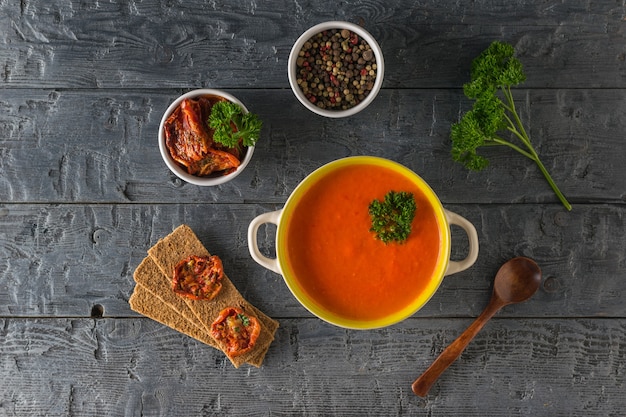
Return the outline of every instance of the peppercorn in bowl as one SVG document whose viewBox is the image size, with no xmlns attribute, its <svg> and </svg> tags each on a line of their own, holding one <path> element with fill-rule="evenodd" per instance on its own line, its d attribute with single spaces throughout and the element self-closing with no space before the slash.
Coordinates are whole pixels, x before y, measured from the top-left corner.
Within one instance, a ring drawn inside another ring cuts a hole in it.
<svg viewBox="0 0 626 417">
<path fill-rule="evenodd" d="M 384 71 L 384 62 L 381 48 L 373 37 L 360 26 L 348 22 L 338 21 L 330 21 L 313 26 L 302 34 L 292 47 L 288 62 L 288 78 L 294 94 L 303 105 L 315 113 L 326 117 L 337 118 L 351 116 L 361 111 L 373 101 L 382 86 Z"/>
<path fill-rule="evenodd" d="M 232 95 L 220 90 L 212 89 L 199 89 L 188 92 L 177 98 L 166 110 L 161 120 L 158 134 L 159 148 L 163 159 L 168 168 L 181 179 L 192 184 L 203 186 L 214 186 L 230 181 L 242 172 L 251 160 L 262 124 L 256 115 L 249 112 L 242 102 Z"/>
</svg>

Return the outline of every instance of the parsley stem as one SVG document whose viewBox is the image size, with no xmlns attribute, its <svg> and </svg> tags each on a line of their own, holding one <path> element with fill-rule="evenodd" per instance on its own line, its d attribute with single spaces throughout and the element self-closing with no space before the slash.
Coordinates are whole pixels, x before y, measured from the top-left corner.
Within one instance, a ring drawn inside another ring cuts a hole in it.
<svg viewBox="0 0 626 417">
<path fill-rule="evenodd" d="M 537 155 L 535 161 L 542 172 L 555 193 L 561 202 L 565 207 L 568 211 L 572 211 L 572 207 L 551 177 L 549 173 Z"/>
<path fill-rule="evenodd" d="M 506 114 L 505 116 L 510 126 L 506 129 L 514 134 L 525 144 L 529 151 L 529 152 L 524 151 L 515 145 L 510 144 L 508 145 L 525 156 L 535 161 L 540 170 L 559 199 L 569 212 L 573 208 L 560 190 L 543 164 L 534 148 L 517 112 L 515 106 L 510 88 L 509 86 L 501 88 L 508 103 L 505 107 L 512 114 L 515 119 L 515 124 Z"/>
<path fill-rule="evenodd" d="M 496 144 L 501 145 L 507 146 L 511 148 L 520 153 L 526 157 L 532 160 L 534 160 L 534 159 L 533 155 L 516 145 L 508 141 L 498 137 L 494 137 L 493 140 Z M 517 133 L 516 132 L 512 130 L 509 128 L 513 133 Z"/>
</svg>

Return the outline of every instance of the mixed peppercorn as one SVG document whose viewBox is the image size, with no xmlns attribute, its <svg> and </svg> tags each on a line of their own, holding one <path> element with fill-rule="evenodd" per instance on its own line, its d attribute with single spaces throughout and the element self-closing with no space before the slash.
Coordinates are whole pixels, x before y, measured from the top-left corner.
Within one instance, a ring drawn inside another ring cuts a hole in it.
<svg viewBox="0 0 626 417">
<path fill-rule="evenodd" d="M 308 100 L 320 108 L 332 110 L 345 110 L 355 106 L 365 99 L 374 87 L 377 69 L 376 58 L 374 52 L 366 41 L 357 34 L 347 29 L 334 29 L 321 32 L 315 35 L 307 41 L 299 52 L 296 62 L 297 70 L 297 83 Z"/>
</svg>

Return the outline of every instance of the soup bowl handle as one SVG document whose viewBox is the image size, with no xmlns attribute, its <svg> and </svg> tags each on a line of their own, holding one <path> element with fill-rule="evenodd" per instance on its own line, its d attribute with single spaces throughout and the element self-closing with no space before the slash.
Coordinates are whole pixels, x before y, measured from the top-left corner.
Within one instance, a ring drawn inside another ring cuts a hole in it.
<svg viewBox="0 0 626 417">
<path fill-rule="evenodd" d="M 447 218 L 450 225 L 455 225 L 460 227 L 464 230 L 468 237 L 469 243 L 469 247 L 468 254 L 465 259 L 458 261 L 454 261 L 450 260 L 445 275 L 450 275 L 465 270 L 474 264 L 478 257 L 479 245 L 477 232 L 473 224 L 463 217 L 453 212 L 444 209 Z"/>
<path fill-rule="evenodd" d="M 248 228 L 248 245 L 250 254 L 253 259 L 262 266 L 272 271 L 282 275 L 282 272 L 277 258 L 270 258 L 265 256 L 260 252 L 257 241 L 258 229 L 262 224 L 271 223 L 277 226 L 282 213 L 282 209 L 276 211 L 265 213 L 258 216 L 252 220 Z"/>
</svg>

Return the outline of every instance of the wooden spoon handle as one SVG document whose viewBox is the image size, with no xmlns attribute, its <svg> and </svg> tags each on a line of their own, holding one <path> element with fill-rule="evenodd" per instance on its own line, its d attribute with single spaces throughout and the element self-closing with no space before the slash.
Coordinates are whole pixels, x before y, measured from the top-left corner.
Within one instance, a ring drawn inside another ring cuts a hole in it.
<svg viewBox="0 0 626 417">
<path fill-rule="evenodd" d="M 504 304 L 497 299 L 492 297 L 492 299 L 481 315 L 453 342 L 444 350 L 424 373 L 412 383 L 412 388 L 413 392 L 420 397 L 424 397 L 438 378 L 460 355 L 470 342 L 478 333 L 488 321 Z"/>
</svg>

